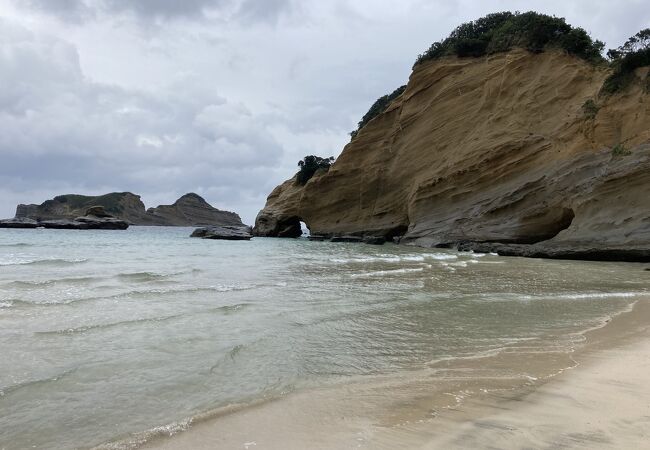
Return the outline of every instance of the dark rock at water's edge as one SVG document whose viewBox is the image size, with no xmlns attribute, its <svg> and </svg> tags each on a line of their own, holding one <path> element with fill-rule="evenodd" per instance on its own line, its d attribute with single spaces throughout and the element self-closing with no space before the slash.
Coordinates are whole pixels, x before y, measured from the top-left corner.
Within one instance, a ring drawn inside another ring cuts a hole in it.
<svg viewBox="0 0 650 450">
<path fill-rule="evenodd" d="M 604 247 L 592 245 L 577 244 L 573 246 L 548 245 L 543 243 L 530 245 L 493 243 L 480 243 L 464 242 L 454 246 L 445 247 L 455 247 L 461 251 L 473 251 L 479 253 L 495 253 L 501 256 L 513 256 L 569 260 L 642 262 L 650 262 L 650 247 L 641 245 L 624 247 Z"/>
<path fill-rule="evenodd" d="M 381 236 L 367 236 L 365 237 L 364 237 L 362 242 L 366 244 L 373 245 L 382 245 L 386 243 L 386 238 Z"/>
<path fill-rule="evenodd" d="M 193 237 L 205 239 L 226 240 L 249 240 L 253 237 L 251 228 L 246 226 L 217 226 L 213 227 L 206 227 L 198 228 L 192 233 L 190 237 Z"/>
<path fill-rule="evenodd" d="M 14 218 L 12 219 L 8 219 L 0 220 L 0 228 L 35 228 L 39 227 L 39 223 L 34 220 L 26 218 Z"/>
<path fill-rule="evenodd" d="M 383 245 L 386 241 L 385 237 L 379 236 L 366 236 L 362 237 L 358 236 L 348 235 L 339 236 L 323 235 L 314 234 L 307 237 L 311 241 L 327 241 L 337 243 L 363 243 L 371 245 Z"/>
<path fill-rule="evenodd" d="M 329 240 L 329 238 L 328 236 L 320 235 L 309 235 L 308 238 L 309 241 L 316 241 L 320 242 L 321 241 L 325 241 Z"/>
<path fill-rule="evenodd" d="M 68 220 L 73 220 L 77 217 L 84 215 L 89 208 L 94 210 L 96 214 L 107 214 L 133 225 L 178 226 L 220 226 L 225 225 L 240 226 L 244 225 L 238 215 L 234 213 L 217 209 L 213 207 L 197 194 L 191 193 L 183 195 L 173 205 L 161 205 L 155 208 L 146 209 L 139 196 L 128 192 L 122 192 L 96 196 L 88 196 L 72 194 L 58 196 L 39 205 L 18 205 L 16 211 L 16 218 L 25 218 L 37 221 Z"/>
<path fill-rule="evenodd" d="M 330 242 L 337 243 L 359 243 L 363 241 L 363 238 L 358 236 L 335 236 L 330 239 Z"/>
<path fill-rule="evenodd" d="M 19 217 L 0 221 L 0 228 L 36 228 L 59 229 L 88 230 L 126 230 L 129 226 L 128 222 L 116 218 L 105 212 L 104 208 L 100 206 L 95 206 L 88 209 L 85 215 L 71 220 L 67 219 L 36 221 L 32 219 Z"/>
</svg>

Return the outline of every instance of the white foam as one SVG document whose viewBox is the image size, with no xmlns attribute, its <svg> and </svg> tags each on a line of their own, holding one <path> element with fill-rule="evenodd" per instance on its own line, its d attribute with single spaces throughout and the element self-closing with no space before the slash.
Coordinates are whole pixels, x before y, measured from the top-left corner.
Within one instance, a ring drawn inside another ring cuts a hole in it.
<svg viewBox="0 0 650 450">
<path fill-rule="evenodd" d="M 646 292 L 614 292 L 612 293 L 592 293 L 570 294 L 561 294 L 557 296 L 561 298 L 574 299 L 604 298 L 631 298 L 644 295 L 650 294 Z"/>
<path fill-rule="evenodd" d="M 421 272 L 425 269 L 422 267 L 420 268 L 407 268 L 391 270 L 386 270 L 370 272 L 355 274 L 350 275 L 351 278 L 361 278 L 382 276 L 402 274 L 407 273 Z"/>
<path fill-rule="evenodd" d="M 414 254 L 400 255 L 382 254 L 374 256 L 343 258 L 332 258 L 328 260 L 331 262 L 341 264 L 373 263 L 378 262 L 396 263 L 403 262 L 423 262 L 428 259 L 441 260 L 454 260 L 458 259 L 458 255 L 447 253 L 426 253 L 424 254 Z"/>
<path fill-rule="evenodd" d="M 453 260 L 458 259 L 458 256 L 453 254 L 443 253 L 435 253 L 431 254 L 426 254 L 425 256 L 432 259 L 439 260 Z"/>
</svg>

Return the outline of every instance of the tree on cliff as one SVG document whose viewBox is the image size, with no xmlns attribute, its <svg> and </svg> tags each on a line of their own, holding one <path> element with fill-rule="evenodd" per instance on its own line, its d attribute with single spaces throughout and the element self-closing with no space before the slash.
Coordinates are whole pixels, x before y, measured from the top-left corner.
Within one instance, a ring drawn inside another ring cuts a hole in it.
<svg viewBox="0 0 650 450">
<path fill-rule="evenodd" d="M 460 57 L 477 57 L 502 52 L 506 52 L 516 47 L 523 48 L 536 53 L 542 52 L 549 48 L 558 48 L 584 59 L 595 62 L 605 62 L 601 54 L 604 48 L 604 42 L 592 39 L 584 29 L 567 24 L 565 19 L 534 12 L 500 12 L 487 15 L 474 21 L 462 24 L 452 31 L 446 39 L 434 43 L 422 54 L 417 57 L 414 67 L 427 61 L 454 55 Z M 358 124 L 358 128 L 350 133 L 352 139 L 370 121 L 385 111 L 391 103 L 405 91 L 406 86 L 402 86 L 390 94 L 380 97 L 371 107 Z"/>
<path fill-rule="evenodd" d="M 310 154 L 297 163 L 300 169 L 296 176 L 297 183 L 304 186 L 313 176 L 317 171 L 321 170 L 328 171 L 335 159 L 333 156 L 328 158 L 322 158 Z"/>
<path fill-rule="evenodd" d="M 385 111 L 393 100 L 400 96 L 406 89 L 406 84 L 394 90 L 391 94 L 385 95 L 376 100 L 362 119 L 358 124 L 358 128 L 350 133 L 353 138 L 357 135 L 358 131 L 366 125 L 370 121 Z"/>
<path fill-rule="evenodd" d="M 603 42 L 592 39 L 584 29 L 567 24 L 565 19 L 530 11 L 525 13 L 513 12 L 502 12 L 490 14 L 477 20 L 461 24 L 445 39 L 435 43 L 416 59 L 415 66 L 427 61 L 453 55 L 460 57 L 477 57 L 511 50 L 516 47 L 523 48 L 536 53 L 541 52 L 548 48 L 559 48 L 579 57 L 591 61 L 602 61 Z"/>
<path fill-rule="evenodd" d="M 650 28 L 646 28 L 631 37 L 621 46 L 616 49 L 610 49 L 607 54 L 615 71 L 605 81 L 603 85 L 602 92 L 607 93 L 614 93 L 621 90 L 631 82 L 634 78 L 634 71 L 638 68 L 650 65 Z M 650 86 L 650 74 L 646 85 Z"/>
</svg>

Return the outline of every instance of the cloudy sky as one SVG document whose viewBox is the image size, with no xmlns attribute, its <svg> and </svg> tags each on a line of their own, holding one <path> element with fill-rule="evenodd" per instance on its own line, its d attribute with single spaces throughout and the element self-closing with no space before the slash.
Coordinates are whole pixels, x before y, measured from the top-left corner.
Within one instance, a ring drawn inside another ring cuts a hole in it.
<svg viewBox="0 0 650 450">
<path fill-rule="evenodd" d="M 61 193 L 99 194 L 114 191 L 130 191 L 141 195 L 147 207 L 172 202 L 185 192 L 197 192 L 215 206 L 238 212 L 250 224 L 273 187 L 295 173 L 297 160 L 308 154 L 338 155 L 349 138 L 347 134 L 376 98 L 405 83 L 416 55 L 450 32 L 458 24 L 498 10 L 534 10 L 561 16 L 615 48 L 640 29 L 650 26 L 650 10 L 646 0 L 535 1 L 461 0 L 171 0 L 0 0 L 0 218 L 13 216 L 16 203 L 39 203 Z"/>
</svg>

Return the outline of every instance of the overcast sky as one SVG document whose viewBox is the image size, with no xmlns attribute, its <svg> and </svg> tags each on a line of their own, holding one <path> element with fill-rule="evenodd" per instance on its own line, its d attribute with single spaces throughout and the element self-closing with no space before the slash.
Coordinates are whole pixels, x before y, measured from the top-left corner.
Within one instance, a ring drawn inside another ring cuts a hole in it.
<svg viewBox="0 0 650 450">
<path fill-rule="evenodd" d="M 414 58 L 460 23 L 499 10 L 533 10 L 561 16 L 615 48 L 641 28 L 650 27 L 650 9 L 646 0 L 536 1 L 463 0 L 177 0 L 0 0 L 0 218 L 13 217 L 16 203 L 39 203 L 60 193 L 100 194 L 112 191 L 130 191 L 141 195 L 147 207 L 171 203 L 185 192 L 197 192 L 216 207 L 236 211 L 250 224 L 274 186 L 295 174 L 297 161 L 305 155 L 337 156 L 350 138 L 347 134 L 375 100 L 407 81 Z"/>
</svg>

